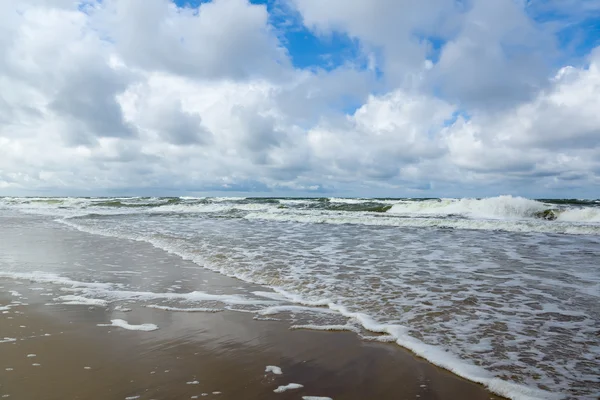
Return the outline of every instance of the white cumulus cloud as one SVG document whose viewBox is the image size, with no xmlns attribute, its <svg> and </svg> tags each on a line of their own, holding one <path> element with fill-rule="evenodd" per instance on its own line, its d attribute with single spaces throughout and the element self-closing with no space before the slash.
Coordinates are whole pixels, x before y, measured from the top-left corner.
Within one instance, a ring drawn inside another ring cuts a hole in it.
<svg viewBox="0 0 600 400">
<path fill-rule="evenodd" d="M 555 38 L 556 29 L 531 18 L 532 9 L 552 6 L 535 3 L 438 0 L 434 2 L 285 0 L 278 9 L 251 3 L 247 0 L 212 0 L 196 8 L 180 7 L 166 0 L 100 1 L 27 0 L 0 3 L 0 166 L 0 189 L 7 194 L 71 194 L 216 192 L 221 191 L 314 195 L 324 191 L 344 195 L 416 196 L 512 193 L 535 196 L 570 194 L 589 197 L 600 182 L 600 49 L 569 65 L 556 65 L 562 53 Z M 276 20 L 284 13 L 326 42 L 334 34 L 349 36 L 358 47 L 358 55 L 335 66 L 325 63 L 302 68 L 294 65 L 295 49 L 286 39 L 286 29 L 302 29 Z M 598 11 L 591 1 L 568 14 L 570 19 Z"/>
</svg>

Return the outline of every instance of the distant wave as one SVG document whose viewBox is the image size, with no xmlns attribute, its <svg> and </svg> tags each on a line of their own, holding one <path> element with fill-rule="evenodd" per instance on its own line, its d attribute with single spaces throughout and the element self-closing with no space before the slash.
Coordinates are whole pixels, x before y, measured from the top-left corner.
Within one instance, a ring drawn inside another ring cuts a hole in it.
<svg viewBox="0 0 600 400">
<path fill-rule="evenodd" d="M 600 200 L 560 199 L 535 200 L 507 195 L 488 198 L 434 199 L 309 198 L 195 197 L 163 197 L 67 198 L 0 198 L 0 208 L 14 209 L 28 213 L 50 215 L 64 218 L 126 214 L 195 214 L 223 218 L 240 218 L 307 223 L 354 224 L 369 225 L 497 230 L 600 235 Z"/>
<path fill-rule="evenodd" d="M 389 212 L 394 214 L 414 216 L 448 216 L 452 215 L 473 218 L 496 219 L 508 219 L 541 218 L 546 211 L 552 211 L 557 220 L 564 213 L 581 210 L 578 205 L 576 209 L 566 208 L 567 203 L 553 204 L 514 196 L 501 196 L 492 198 L 474 199 L 445 199 L 421 201 L 407 201 L 393 205 Z M 588 208 L 585 213 L 591 221 L 600 216 L 600 208 Z"/>
</svg>

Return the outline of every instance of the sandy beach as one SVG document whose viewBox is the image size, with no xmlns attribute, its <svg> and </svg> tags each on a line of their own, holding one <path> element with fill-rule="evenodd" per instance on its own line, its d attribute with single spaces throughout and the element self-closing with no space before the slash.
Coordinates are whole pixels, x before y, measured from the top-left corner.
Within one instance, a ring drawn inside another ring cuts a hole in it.
<svg viewBox="0 0 600 400">
<path fill-rule="evenodd" d="M 0 278 L 0 366 L 0 397 L 12 399 L 178 399 L 203 398 L 240 399 L 299 399 L 306 395 L 341 399 L 498 399 L 479 385 L 469 382 L 431 364 L 394 344 L 364 341 L 355 332 L 328 332 L 290 329 L 290 317 L 274 315 L 259 319 L 252 313 L 226 310 L 218 312 L 180 312 L 149 308 L 142 302 L 130 301 L 126 304 L 66 304 L 55 299 L 70 293 L 53 282 Z M 213 285 L 219 293 L 248 285 L 207 270 L 198 269 L 197 265 L 143 243 L 119 240 L 75 231 L 46 222 L 41 224 L 32 220 L 24 224 L 9 224 L 5 217 L 0 242 L 1 263 L 53 271 L 52 265 L 84 266 L 88 272 L 110 264 L 117 270 L 192 268 L 200 273 L 203 285 Z M 103 326 L 118 318 L 132 325 L 153 324 L 159 329 L 149 331 L 130 330 L 115 326 Z M 301 388 L 274 393 L 277 388 L 292 383 L 301 384 Z M 281 367 L 281 375 L 264 371 L 269 365 Z"/>
</svg>

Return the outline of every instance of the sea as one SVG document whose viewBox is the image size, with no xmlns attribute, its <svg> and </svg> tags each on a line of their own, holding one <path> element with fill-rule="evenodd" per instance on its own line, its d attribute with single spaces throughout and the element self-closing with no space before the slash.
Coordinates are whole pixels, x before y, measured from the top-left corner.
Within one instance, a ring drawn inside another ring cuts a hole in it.
<svg viewBox="0 0 600 400">
<path fill-rule="evenodd" d="M 364 340 L 394 343 L 461 377 L 486 385 L 492 392 L 514 399 L 597 399 L 600 395 L 600 200 L 557 199 L 530 199 L 508 196 L 486 198 L 438 199 L 187 197 L 41 198 L 0 197 L 0 215 L 11 216 L 11 221 L 35 219 L 56 227 L 124 240 L 142 241 L 196 263 L 199 268 L 212 270 L 252 285 L 253 290 L 235 295 L 196 290 L 188 285 L 172 285 L 168 291 L 155 290 L 146 280 L 163 281 L 168 274 L 151 274 L 144 280 L 121 280 L 129 273 L 126 268 L 111 274 L 70 266 L 24 266 L 14 260 L 0 259 L 0 278 L 55 284 L 68 290 L 62 301 L 94 305 L 117 305 L 134 300 L 167 311 L 214 312 L 224 309 L 255 314 L 257 319 L 272 319 L 284 312 L 293 315 L 293 328 L 354 332 Z"/>
</svg>

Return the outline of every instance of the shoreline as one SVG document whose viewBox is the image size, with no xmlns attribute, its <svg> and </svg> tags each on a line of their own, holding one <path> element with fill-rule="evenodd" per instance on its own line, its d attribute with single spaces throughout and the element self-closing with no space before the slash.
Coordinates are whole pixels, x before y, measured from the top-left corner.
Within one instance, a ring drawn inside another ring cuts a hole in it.
<svg viewBox="0 0 600 400">
<path fill-rule="evenodd" d="M 388 336 L 394 340 L 384 340 L 383 343 L 390 343 L 409 353 L 414 357 L 424 360 L 434 366 L 450 373 L 454 376 L 474 384 L 483 386 L 486 390 L 501 398 L 511 398 L 516 395 L 522 395 L 524 399 L 552 399 L 557 400 L 563 398 L 562 396 L 548 391 L 497 378 L 475 364 L 466 363 L 454 355 L 410 337 L 406 337 L 402 332 L 403 328 L 392 325 L 376 323 L 370 316 L 362 313 L 349 311 L 345 307 L 332 303 L 328 303 L 307 301 L 300 296 L 289 293 L 279 288 L 254 283 L 240 276 L 224 274 L 207 266 L 198 267 L 222 277 L 242 282 L 247 285 L 251 285 L 269 289 L 282 296 L 293 304 L 291 307 L 317 306 L 326 308 L 344 319 L 355 319 L 358 324 L 357 330 L 347 329 L 345 325 L 331 325 L 340 328 L 330 329 L 323 327 L 314 330 L 339 332 L 343 331 L 349 331 L 357 334 L 362 333 L 369 337 Z M 199 264 L 191 260 L 186 255 L 164 247 L 159 243 L 151 241 L 134 239 L 126 235 L 113 236 L 94 229 L 83 228 L 66 220 L 61 220 L 56 222 L 83 234 L 136 242 L 148 245 L 157 250 L 169 254 L 198 266 Z"/>
<path fill-rule="evenodd" d="M 433 364 L 396 344 L 364 341 L 354 332 L 329 332 L 309 330 L 290 330 L 291 321 L 253 320 L 253 314 L 228 311 L 214 313 L 169 311 L 149 308 L 136 301 L 125 305 L 132 311 L 124 312 L 113 305 L 76 305 L 58 304 L 52 299 L 68 293 L 58 291 L 55 284 L 0 278 L 0 307 L 10 307 L 0 314 L 0 338 L 15 338 L 15 342 L 0 342 L 3 354 L 0 367 L 0 395 L 8 394 L 12 398 L 44 398 L 53 389 L 57 398 L 116 399 L 137 396 L 141 399 L 221 397 L 225 399 L 300 398 L 304 396 L 324 396 L 336 399 L 394 398 L 419 399 L 501 399 L 479 384 L 471 382 Z M 103 254 L 103 261 L 123 266 L 138 262 L 140 256 L 147 263 L 198 269 L 203 281 L 226 290 L 242 285 L 258 290 L 265 287 L 247 284 L 205 269 L 143 242 L 132 242 L 75 231 L 57 229 L 49 239 L 51 228 L 38 226 L 36 231 L 24 226 L 28 238 L 13 237 L 11 258 L 27 263 L 90 262 L 96 255 L 89 253 L 104 246 L 112 251 Z M 110 324 L 111 319 L 121 319 L 135 325 L 150 323 L 157 325 L 158 330 L 146 332 L 97 325 Z M 278 393 L 273 392 L 277 387 L 298 382 L 304 388 Z M 283 368 L 283 375 L 265 374 L 267 364 Z M 49 242 L 38 246 L 38 254 L 30 254 L 31 244 L 43 239 Z M 69 244 L 58 250 L 55 241 Z M 27 358 L 27 354 L 36 354 L 36 363 Z M 18 290 L 20 297 L 11 296 L 9 290 Z"/>
<path fill-rule="evenodd" d="M 353 332 L 328 332 L 305 330 L 292 330 L 282 321 L 257 321 L 249 314 L 230 311 L 215 313 L 176 313 L 130 305 L 132 311 L 124 312 L 98 306 L 27 303 L 11 307 L 10 313 L 0 315 L 2 322 L 0 337 L 17 339 L 0 343 L 3 356 L 0 361 L 0 396 L 7 395 L 11 398 L 78 399 L 123 399 L 137 396 L 141 399 L 209 398 L 232 399 L 299 399 L 303 396 L 329 397 L 333 399 L 483 399 L 503 399 L 490 393 L 482 386 L 463 379 L 420 358 L 394 344 L 364 342 Z M 112 326 L 98 326 L 109 323 L 112 318 L 122 319 L 135 324 L 154 322 L 159 328 L 153 332 L 134 331 Z M 302 384 L 303 388 L 277 394 L 273 390 L 290 383 Z M 279 366 L 284 372 L 280 375 L 264 372 L 268 365 Z M 21 285 L 19 291 L 27 302 L 35 295 Z M 6 295 L 1 297 L 0 307 L 10 304 Z M 6 287 L 8 281 L 0 279 L 0 286 Z"/>
</svg>

